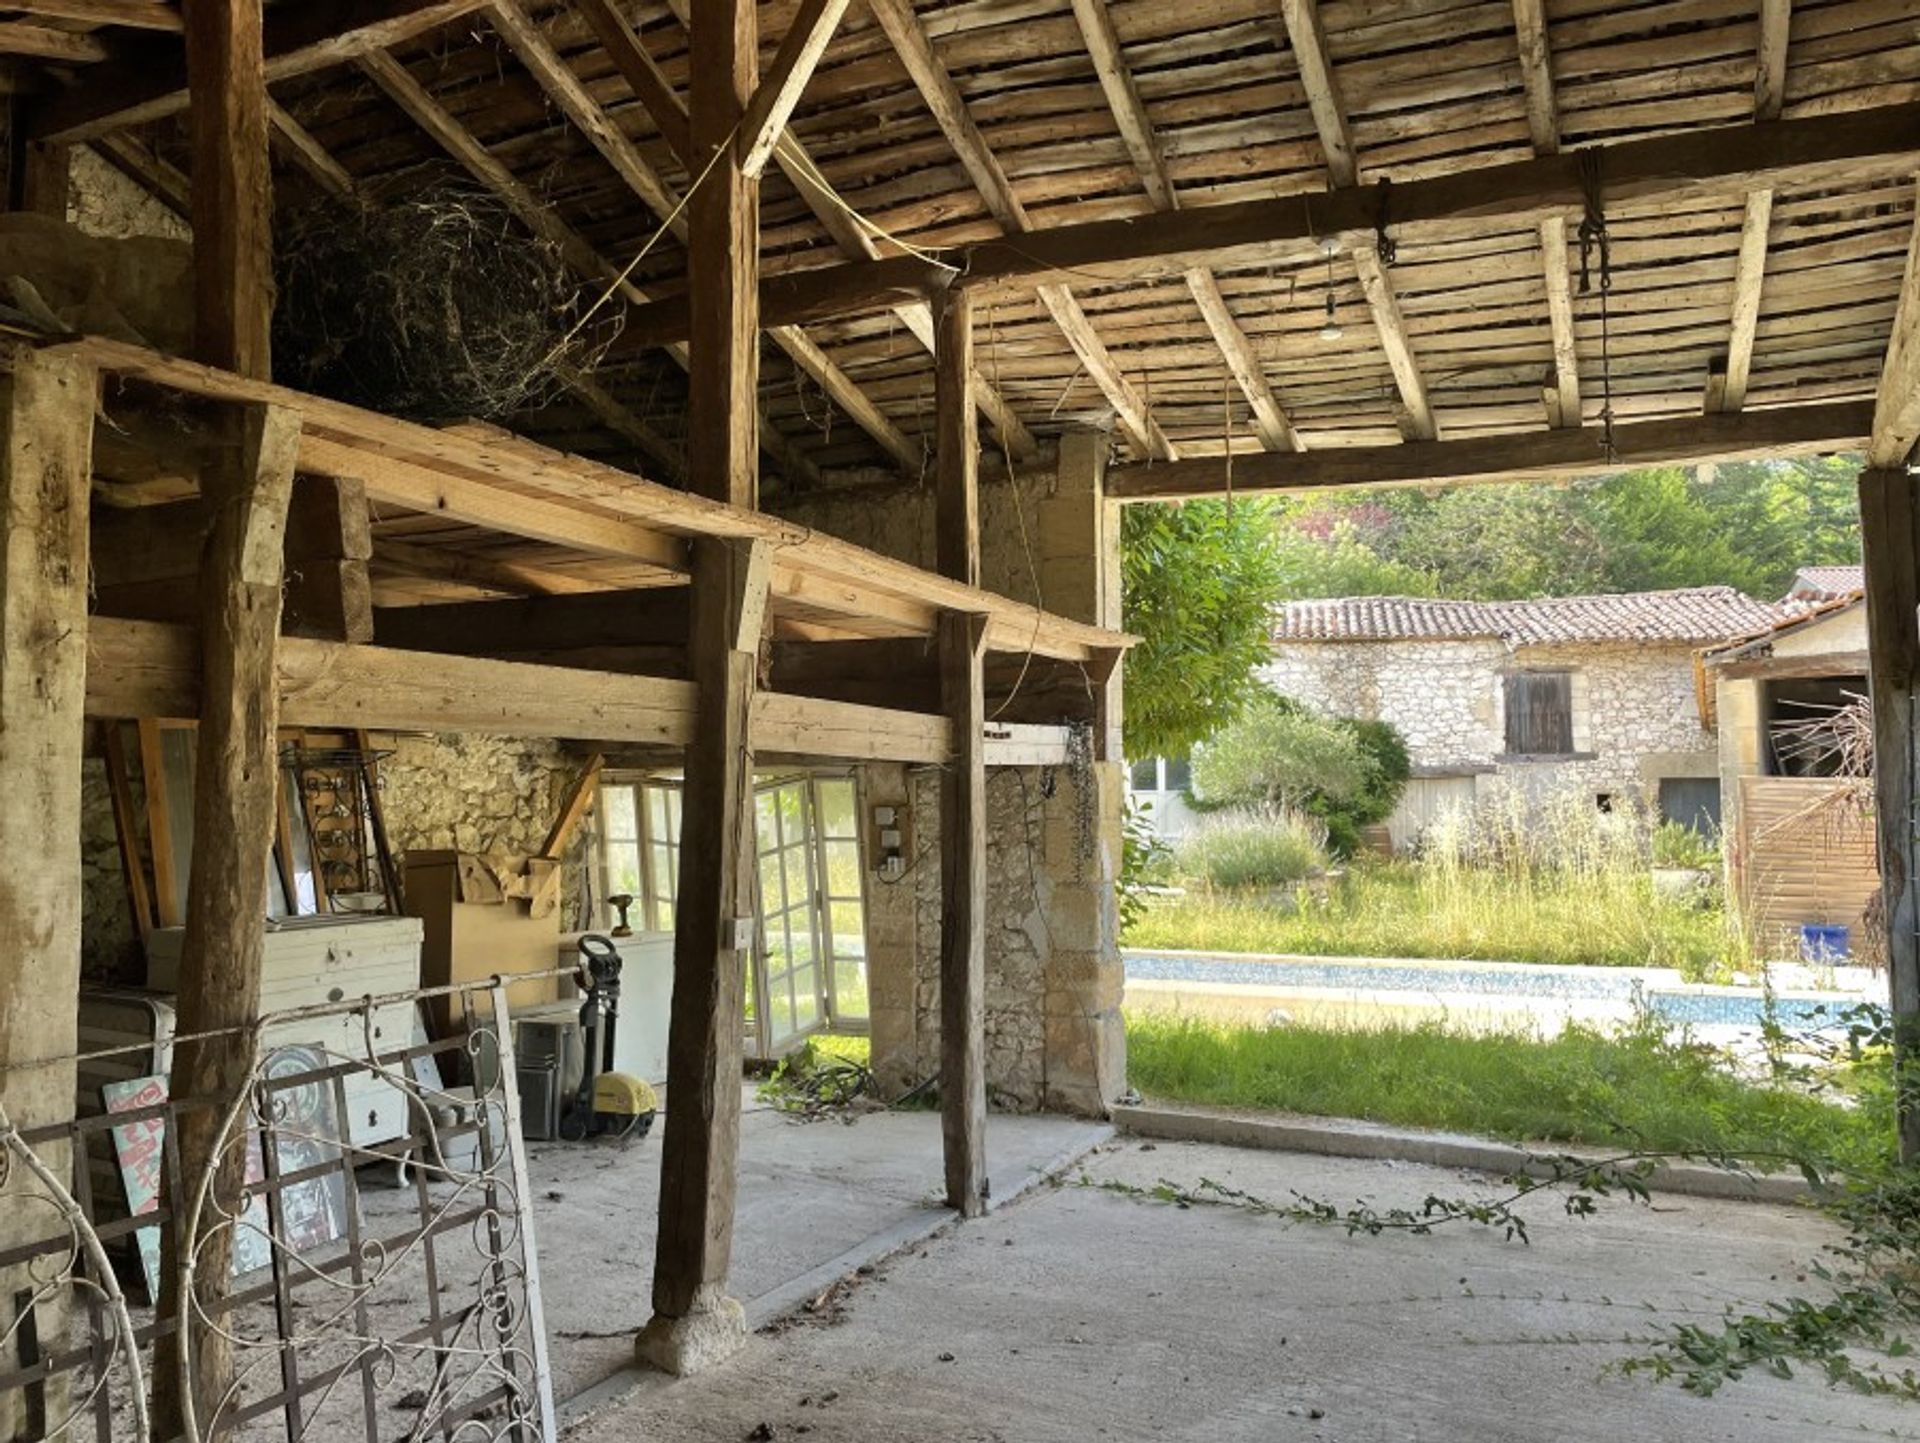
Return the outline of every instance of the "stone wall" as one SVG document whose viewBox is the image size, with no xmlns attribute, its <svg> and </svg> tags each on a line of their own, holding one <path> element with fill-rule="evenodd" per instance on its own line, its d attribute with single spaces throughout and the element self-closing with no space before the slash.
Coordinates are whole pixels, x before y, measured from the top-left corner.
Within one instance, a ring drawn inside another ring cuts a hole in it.
<svg viewBox="0 0 1920 1443">
<path fill-rule="evenodd" d="M 1690 646 L 1618 642 L 1516 647 L 1488 640 L 1465 640 L 1279 644 L 1263 675 L 1277 690 L 1330 714 L 1389 721 L 1405 736 L 1415 768 L 1428 774 L 1499 776 L 1532 790 L 1583 789 L 1655 802 L 1660 778 L 1714 776 L 1716 740 L 1699 719 Z M 1503 677 L 1514 670 L 1563 668 L 1571 671 L 1575 757 L 1517 761 L 1506 754 Z"/>
<path fill-rule="evenodd" d="M 989 772 L 985 1027 L 987 1079 L 991 1103 L 1010 1110 L 1054 1109 L 1097 1114 L 1124 1088 L 1124 1042 L 1120 1020 L 1121 978 L 1113 882 L 1117 874 L 1120 771 L 1115 765 L 1097 764 L 1083 771 L 1072 768 L 1006 768 Z M 868 872 L 868 949 L 874 1066 L 884 1091 L 894 1096 L 938 1073 L 940 1062 L 940 940 L 942 907 L 938 827 L 940 778 L 934 770 L 879 766 L 866 769 L 864 802 L 904 805 L 910 836 L 910 869 L 895 883 Z"/>
<path fill-rule="evenodd" d="M 522 856 L 537 852 L 578 769 L 578 760 L 552 741 L 532 741 L 474 735 L 375 737 L 375 747 L 394 753 L 382 762 L 382 800 L 390 844 L 401 862 L 408 849 L 448 849 Z M 145 975 L 126 889 L 103 760 L 88 758 L 83 774 L 82 811 L 83 919 L 82 956 L 84 974 L 97 980 L 139 984 Z M 591 817 L 576 833 L 563 861 L 560 929 L 577 930 L 586 925 L 581 900 L 593 853 Z M 135 812 L 143 808 L 137 764 L 133 779 Z"/>
</svg>

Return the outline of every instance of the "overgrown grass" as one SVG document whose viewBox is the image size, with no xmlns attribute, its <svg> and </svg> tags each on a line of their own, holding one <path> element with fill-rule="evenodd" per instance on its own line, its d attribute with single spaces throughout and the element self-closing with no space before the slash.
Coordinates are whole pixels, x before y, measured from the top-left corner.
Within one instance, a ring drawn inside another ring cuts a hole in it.
<svg viewBox="0 0 1920 1443">
<path fill-rule="evenodd" d="M 1326 826 L 1305 814 L 1282 808 L 1240 810 L 1206 818 L 1177 846 L 1175 862 L 1182 875 L 1204 878 L 1213 888 L 1277 888 L 1303 879 L 1323 869 L 1328 863 Z"/>
<path fill-rule="evenodd" d="M 1748 1156 L 1779 1154 L 1821 1159 L 1845 1170 L 1865 1171 L 1888 1163 L 1893 1135 L 1891 1090 L 1868 1076 L 1852 1107 L 1790 1087 L 1742 1081 L 1705 1048 L 1667 1038 L 1657 1021 L 1609 1031 L 1573 1024 L 1546 1041 L 1525 1033 L 1468 1034 L 1437 1023 L 1346 1029 L 1314 1026 L 1246 1027 L 1166 1014 L 1132 1014 L 1128 1020 L 1129 1077 L 1151 1099 L 1363 1119 L 1392 1124 L 1465 1131 L 1523 1142 L 1553 1142 Z"/>
<path fill-rule="evenodd" d="M 1725 977 L 1734 948 L 1720 908 L 1699 907 L 1656 896 L 1645 870 L 1591 875 L 1464 868 L 1449 872 L 1401 862 L 1359 865 L 1329 885 L 1323 897 L 1307 896 L 1286 904 L 1213 892 L 1151 899 L 1128 928 L 1123 942 L 1136 948 L 1511 961 L 1580 965 L 1676 967 L 1693 979 Z"/>
</svg>

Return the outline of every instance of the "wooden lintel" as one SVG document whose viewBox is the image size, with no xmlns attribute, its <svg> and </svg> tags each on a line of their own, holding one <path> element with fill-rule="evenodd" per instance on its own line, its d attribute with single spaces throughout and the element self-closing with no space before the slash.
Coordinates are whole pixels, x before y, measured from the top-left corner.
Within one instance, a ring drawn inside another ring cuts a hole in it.
<svg viewBox="0 0 1920 1443">
<path fill-rule="evenodd" d="M 1811 655 L 1770 655 L 1709 664 L 1712 675 L 1729 680 L 1812 678 L 1850 676 L 1863 676 L 1868 672 L 1869 658 L 1865 651 Z"/>
<path fill-rule="evenodd" d="M 1599 428 L 1580 428 L 1363 447 L 1323 447 L 1304 454 L 1260 454 L 1234 458 L 1230 485 L 1235 495 L 1328 488 L 1510 481 L 1552 477 L 1600 476 L 1645 466 L 1855 450 L 1863 446 L 1872 427 L 1873 407 L 1868 401 L 1820 404 L 1615 425 L 1613 454 L 1609 457 Z M 1192 458 L 1173 464 L 1116 467 L 1108 473 L 1107 495 L 1121 501 L 1172 500 L 1224 494 L 1227 489 L 1226 465 L 1220 458 Z"/>
</svg>

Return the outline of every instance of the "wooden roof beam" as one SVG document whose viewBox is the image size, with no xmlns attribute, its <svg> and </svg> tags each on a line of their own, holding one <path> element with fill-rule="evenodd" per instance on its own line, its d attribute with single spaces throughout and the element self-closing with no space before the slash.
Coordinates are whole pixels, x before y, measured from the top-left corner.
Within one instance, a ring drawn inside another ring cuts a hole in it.
<svg viewBox="0 0 1920 1443">
<path fill-rule="evenodd" d="M 561 571 L 525 563 L 482 556 L 454 547 L 376 537 L 371 567 L 400 575 L 449 582 L 514 596 L 578 594 L 605 589 L 602 585 Z"/>
<path fill-rule="evenodd" d="M 869 9 L 994 217 L 1009 232 L 1031 232 L 1029 216 L 972 116 L 909 0 L 869 0 Z M 1084 369 L 1106 397 L 1130 446 L 1139 454 L 1158 460 L 1174 460 L 1177 452 L 1121 370 L 1064 280 L 1054 280 L 1037 287 L 1039 298 L 1064 335 Z"/>
<path fill-rule="evenodd" d="M 768 71 L 762 78 L 744 113 L 735 144 L 744 175 L 756 179 L 764 169 L 851 0 L 803 0 Z"/>
<path fill-rule="evenodd" d="M 479 9 L 487 0 L 306 0 L 299 4 L 270 7 L 264 22 L 265 75 L 269 84 L 333 66 L 401 42 Z M 73 86 L 28 118 L 30 140 L 74 143 L 183 112 L 189 106 L 184 50 L 171 35 L 150 38 L 139 54 L 88 69 Z"/>
<path fill-rule="evenodd" d="M 10 11 L 32 16 L 73 21 L 83 24 L 181 33 L 185 27 L 180 6 L 161 0 L 13 0 L 5 8 Z"/>
<path fill-rule="evenodd" d="M 1280 0 L 1284 21 L 1326 161 L 1332 189 L 1354 188 L 1359 182 L 1358 159 L 1328 51 L 1316 0 Z M 1365 241 L 1352 244 L 1352 260 L 1399 394 L 1398 424 L 1408 440 L 1432 440 L 1438 435 L 1435 417 L 1390 276 L 1376 249 Z"/>
<path fill-rule="evenodd" d="M 1844 451 L 1859 448 L 1873 429 L 1873 406 L 1866 402 L 1834 402 L 1754 411 L 1736 415 L 1709 415 L 1615 425 L 1613 457 L 1609 458 L 1600 428 L 1566 429 L 1356 447 L 1326 447 L 1302 454 L 1264 453 L 1236 456 L 1231 463 L 1230 490 L 1237 495 L 1370 486 L 1492 482 L 1607 475 L 1637 467 Z M 1164 501 L 1220 496 L 1229 490 L 1228 467 L 1223 457 L 1198 457 L 1156 466 L 1128 465 L 1109 470 L 1107 495 L 1121 501 Z M 1916 413 L 1920 413 L 1920 380 L 1916 380 Z"/>
<path fill-rule="evenodd" d="M 679 199 L 597 101 L 516 0 L 489 0 L 487 16 L 543 91 L 586 138 L 661 223 L 667 225 L 684 244 L 688 234 L 688 219 Z M 918 475 L 923 460 L 921 451 L 830 357 L 795 327 L 768 327 L 768 335 L 852 420 L 881 446 L 907 475 Z"/>
<path fill-rule="evenodd" d="M 1878 385 L 1867 457 L 1870 469 L 1896 469 L 1910 464 L 1920 440 L 1920 191 L 1916 192 L 1916 215 L 1889 344 Z"/>
<path fill-rule="evenodd" d="M 1110 109 L 1148 196 L 1163 210 L 1177 210 L 1181 203 L 1151 121 L 1128 66 L 1108 7 L 1103 0 L 1073 0 L 1075 15 Z M 1263 445 L 1272 450 L 1304 450 L 1300 438 L 1273 393 L 1257 354 L 1226 300 L 1211 269 L 1194 266 L 1183 278 L 1226 364 L 1247 401 Z"/>
<path fill-rule="evenodd" d="M 791 129 L 783 130 L 774 147 L 774 162 L 845 256 L 862 261 L 879 260 L 879 246 L 858 221 Z M 1015 462 L 1038 456 L 1041 445 L 983 372 L 976 369 L 973 373 L 973 401 Z M 933 355 L 933 312 L 925 301 L 910 301 L 891 307 L 894 316 L 928 355 Z M 677 118 L 679 130 L 685 131 L 685 108 L 663 78 L 660 105 Z M 668 0 L 668 8 L 683 26 L 687 23 L 687 0 Z M 603 10 L 608 0 L 579 0 L 584 8 Z M 642 101 L 665 132 L 658 108 L 643 97 Z M 659 67 L 641 50 L 646 63 L 659 76 Z M 640 47 L 631 30 L 623 44 Z"/>
<path fill-rule="evenodd" d="M 1321 238 L 1371 236 L 1379 199 L 1373 188 L 1357 186 L 1305 197 L 1294 195 L 1044 228 L 1007 242 L 991 238 L 946 251 L 976 299 L 1033 293 L 1040 284 L 1092 275 L 1104 284 L 1180 273 L 1196 264 L 1242 269 L 1316 257 Z M 1861 111 L 1705 129 L 1590 147 L 1599 157 L 1610 207 L 1725 196 L 1763 186 L 1863 186 L 1907 179 L 1920 159 L 1920 102 L 1905 102 Z M 1579 158 L 1565 152 L 1398 183 L 1392 191 L 1396 233 L 1402 241 L 1470 237 L 1502 224 L 1533 224 L 1550 216 L 1577 217 L 1584 205 Z M 892 256 L 786 273 L 762 281 L 763 312 L 769 320 L 818 320 L 876 312 L 948 284 L 951 272 L 912 256 Z M 678 295 L 630 315 L 627 337 L 653 345 L 685 334 L 685 298 Z"/>
<path fill-rule="evenodd" d="M 612 285 L 630 305 L 645 305 L 652 297 L 631 282 L 620 280 L 618 269 L 602 257 L 548 207 L 421 86 L 400 63 L 384 51 L 372 51 L 357 60 L 360 67 L 400 109 L 433 138 L 482 185 L 497 194 L 533 233 L 553 246 L 572 268 L 586 280 Z M 788 478 L 818 482 L 817 470 L 763 413 L 759 421 L 760 446 Z M 686 364 L 686 347 L 676 343 L 666 347 L 680 364 Z"/>
<path fill-rule="evenodd" d="M 1748 388 L 1767 259 L 1774 191 L 1758 187 L 1747 194 L 1732 294 L 1729 344 L 1724 367 L 1708 388 L 1707 408 L 1738 412 L 1743 407 Z M 1764 122 L 1778 119 L 1783 106 L 1789 43 L 1791 0 L 1762 0 L 1755 84 L 1755 120 Z"/>
<path fill-rule="evenodd" d="M 1582 423 L 1577 342 L 1570 285 L 1566 219 L 1560 215 L 1542 219 L 1538 226 L 1553 348 L 1552 384 L 1542 390 L 1550 425 L 1555 428 L 1577 427 Z M 1544 0 L 1513 0 L 1517 40 L 1531 140 L 1536 155 L 1555 155 L 1560 149 L 1558 110 L 1551 65 L 1551 42 Z"/>
<path fill-rule="evenodd" d="M 107 60 L 112 53 L 102 41 L 88 33 L 14 21 L 0 22 L 0 55 L 21 56 L 73 64 L 96 65 Z"/>
</svg>

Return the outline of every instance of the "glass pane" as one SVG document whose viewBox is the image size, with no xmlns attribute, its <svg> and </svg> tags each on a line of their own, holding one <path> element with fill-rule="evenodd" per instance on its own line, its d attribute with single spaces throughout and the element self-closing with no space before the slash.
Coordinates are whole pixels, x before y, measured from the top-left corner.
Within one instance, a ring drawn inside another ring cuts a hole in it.
<svg viewBox="0 0 1920 1443">
<path fill-rule="evenodd" d="M 640 895 L 642 891 L 639 847 L 634 843 L 609 840 L 606 845 L 608 895 Z"/>
<path fill-rule="evenodd" d="M 854 784 L 851 779 L 822 779 L 816 785 L 819 827 L 825 837 L 852 838 L 857 836 L 857 821 Z"/>
<path fill-rule="evenodd" d="M 787 905 L 783 887 L 779 852 L 768 852 L 760 857 L 760 903 L 762 914 L 770 916 L 784 910 Z"/>
<path fill-rule="evenodd" d="M 834 969 L 834 994 L 836 1018 L 841 1021 L 863 1021 L 869 1018 L 870 1010 L 864 962 L 852 959 L 842 959 L 836 962 Z"/>
<path fill-rule="evenodd" d="M 786 905 L 805 905 L 810 899 L 811 889 L 808 873 L 806 848 L 802 845 L 787 848 L 782 853 L 786 884 Z"/>
<path fill-rule="evenodd" d="M 777 849 L 780 840 L 777 820 L 778 804 L 776 796 L 770 793 L 760 793 L 755 796 L 755 811 L 758 846 L 764 851 Z"/>
<path fill-rule="evenodd" d="M 655 897 L 661 900 L 672 901 L 677 895 L 677 849 L 655 843 L 651 849 Z"/>
<path fill-rule="evenodd" d="M 819 999 L 805 977 L 799 977 L 795 983 L 795 1025 L 798 1030 L 812 1027 L 820 1021 Z"/>
<path fill-rule="evenodd" d="M 864 958 L 865 952 L 862 905 L 858 902 L 836 901 L 830 907 L 831 951 L 836 958 Z"/>
<path fill-rule="evenodd" d="M 794 1011 L 790 995 L 784 986 L 776 985 L 770 989 L 767 1046 L 776 1046 L 794 1033 Z"/>
<path fill-rule="evenodd" d="M 1149 758 L 1133 762 L 1129 774 L 1129 783 L 1132 790 L 1139 791 L 1157 791 L 1158 773 L 1157 759 Z"/>
<path fill-rule="evenodd" d="M 603 787 L 600 794 L 605 818 L 605 835 L 611 839 L 633 840 L 638 834 L 634 795 L 632 787 L 624 783 Z"/>
<path fill-rule="evenodd" d="M 1185 792 L 1191 784 L 1191 769 L 1189 756 L 1182 756 L 1167 760 L 1165 790 Z"/>
<path fill-rule="evenodd" d="M 855 898 L 862 896 L 862 883 L 859 844 L 854 841 L 828 841 L 823 844 L 826 869 L 825 890 L 829 896 Z"/>
</svg>

